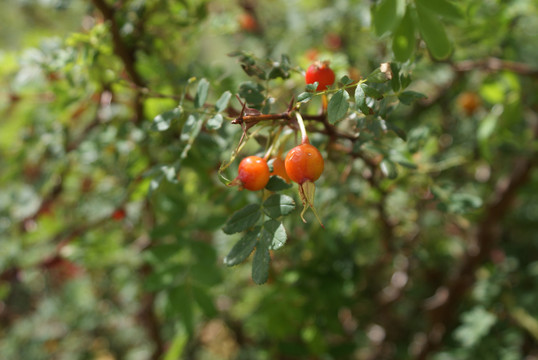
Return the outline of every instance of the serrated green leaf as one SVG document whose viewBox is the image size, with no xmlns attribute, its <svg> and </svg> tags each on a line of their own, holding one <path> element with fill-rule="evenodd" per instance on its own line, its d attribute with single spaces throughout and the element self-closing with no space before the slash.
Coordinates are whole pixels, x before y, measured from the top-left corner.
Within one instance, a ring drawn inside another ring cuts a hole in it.
<svg viewBox="0 0 538 360">
<path fill-rule="evenodd" d="M 223 122 L 223 118 L 222 114 L 218 113 L 216 115 L 211 118 L 207 121 L 206 126 L 209 129 L 216 130 L 220 128 L 221 127 Z"/>
<path fill-rule="evenodd" d="M 286 195 L 280 194 L 272 194 L 263 204 L 263 209 L 266 214 L 272 218 L 275 219 L 279 217 L 287 215 L 292 212 L 295 208 L 295 203 L 292 197 Z"/>
<path fill-rule="evenodd" d="M 228 254 L 224 259 L 225 265 L 229 266 L 233 266 L 238 264 L 242 262 L 247 259 L 254 249 L 258 240 L 258 236 L 260 231 L 260 227 L 259 226 L 248 232 L 234 245 Z"/>
<path fill-rule="evenodd" d="M 389 80 L 388 75 L 387 77 L 386 73 L 382 72 L 380 68 L 379 67 L 372 71 L 368 76 L 366 79 L 367 82 L 372 83 L 383 83 Z"/>
<path fill-rule="evenodd" d="M 260 206 L 256 204 L 250 204 L 234 213 L 227 222 L 223 229 L 226 234 L 231 234 L 243 231 L 248 229 L 255 225 L 261 215 Z"/>
<path fill-rule="evenodd" d="M 302 92 L 302 93 L 298 95 L 297 100 L 298 102 L 302 102 L 305 103 L 309 101 L 310 101 L 313 96 L 313 93 L 309 92 Z"/>
<path fill-rule="evenodd" d="M 287 239 L 287 235 L 284 227 L 282 223 L 278 221 L 273 220 L 269 220 L 264 223 L 260 236 L 261 240 L 269 244 L 269 249 L 276 250 L 282 247 L 286 243 Z"/>
<path fill-rule="evenodd" d="M 232 95 L 230 91 L 225 91 L 220 97 L 217 101 L 215 105 L 215 109 L 217 112 L 221 112 L 225 110 L 228 105 L 230 99 Z"/>
<path fill-rule="evenodd" d="M 423 99 L 428 98 L 424 94 L 413 91 L 405 91 L 398 95 L 399 100 L 400 100 L 403 104 L 410 105 L 415 101 L 421 99 Z"/>
<path fill-rule="evenodd" d="M 374 29 L 377 36 L 381 36 L 395 28 L 399 23 L 404 14 L 405 10 L 405 0 L 381 0 L 373 9 L 372 14 Z"/>
<path fill-rule="evenodd" d="M 445 18 L 449 18 L 455 20 L 460 20 L 464 17 L 463 12 L 454 2 L 447 0 L 415 0 L 421 6 L 427 8 L 431 11 L 436 13 L 438 15 Z"/>
<path fill-rule="evenodd" d="M 418 25 L 421 35 L 434 58 L 439 59 L 445 59 L 451 54 L 451 45 L 444 28 L 439 19 L 435 14 L 427 8 L 421 5 L 421 3 L 417 3 Z"/>
<path fill-rule="evenodd" d="M 288 189 L 292 187 L 292 186 L 293 185 L 286 183 L 286 181 L 281 178 L 280 177 L 275 175 L 276 176 L 271 176 L 269 181 L 267 185 L 266 184 L 266 189 L 274 192 Z"/>
<path fill-rule="evenodd" d="M 260 285 L 266 282 L 268 278 L 269 273 L 270 255 L 268 246 L 269 244 L 265 241 L 259 241 L 254 254 L 252 265 L 252 279 L 256 284 Z"/>
<path fill-rule="evenodd" d="M 393 35 L 392 48 L 396 61 L 404 62 L 410 59 L 415 49 L 415 44 L 416 40 L 415 35 L 415 25 L 411 15 L 411 11 L 408 9 L 399 25 L 396 29 Z M 394 73 L 394 70 L 393 72 L 394 75 L 392 80 L 397 79 L 399 82 L 398 72 Z M 393 91 L 399 91 L 397 89 Z"/>
<path fill-rule="evenodd" d="M 398 177 L 398 172 L 395 164 L 391 161 L 387 159 L 383 159 L 380 164 L 380 168 L 382 172 L 386 177 L 390 179 L 394 179 Z"/>
<path fill-rule="evenodd" d="M 370 114 L 370 108 L 367 106 L 366 101 L 366 95 L 362 86 L 357 86 L 354 95 L 356 108 L 366 115 Z"/>
<path fill-rule="evenodd" d="M 376 89 L 370 86 L 365 83 L 360 84 L 360 86 L 363 90 L 366 95 L 377 100 L 379 100 L 383 98 L 383 95 Z"/>
<path fill-rule="evenodd" d="M 341 82 L 344 86 L 353 83 L 353 80 L 351 79 L 346 75 L 344 75 L 340 80 L 340 84 Z"/>
<path fill-rule="evenodd" d="M 194 101 L 194 107 L 199 108 L 203 107 L 207 98 L 209 87 L 209 82 L 204 78 L 203 78 L 199 81 Z"/>
<path fill-rule="evenodd" d="M 191 287 L 192 293 L 194 299 L 206 317 L 211 318 L 217 315 L 217 311 L 213 302 L 206 289 L 195 285 Z"/>
<path fill-rule="evenodd" d="M 178 120 L 180 118 L 182 111 L 182 107 L 178 107 L 171 110 L 167 111 L 160 114 L 156 116 L 153 120 L 152 126 L 152 130 L 157 131 L 164 131 L 170 128 L 171 125 L 174 120 Z"/>
<path fill-rule="evenodd" d="M 341 89 L 336 92 L 331 98 L 329 102 L 327 110 L 328 118 L 329 123 L 332 124 L 344 117 L 349 107 L 349 104 L 347 100 L 349 96 L 345 90 Z"/>
</svg>

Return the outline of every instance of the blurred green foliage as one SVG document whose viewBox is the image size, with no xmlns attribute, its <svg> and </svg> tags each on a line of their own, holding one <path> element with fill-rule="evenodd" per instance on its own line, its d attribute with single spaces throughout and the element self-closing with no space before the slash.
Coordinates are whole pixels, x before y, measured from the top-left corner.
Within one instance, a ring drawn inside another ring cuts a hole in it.
<svg viewBox="0 0 538 360">
<path fill-rule="evenodd" d="M 538 147 L 538 7 L 533 0 L 474 0 L 288 1 L 131 0 L 123 1 L 4 0 L 0 5 L 0 254 L 0 353 L 2 359 L 470 359 L 534 359 L 538 357 L 538 196 L 538 174 L 534 170 Z M 284 153 L 296 144 L 294 121 L 261 121 L 248 128 L 249 139 L 237 150 L 244 129 L 233 121 L 242 109 L 234 94 L 246 100 L 252 114 L 285 114 L 292 99 L 298 99 L 311 139 L 325 157 L 325 171 L 316 184 L 316 206 L 325 226 L 323 230 L 309 211 L 303 224 L 297 188 L 273 177 L 267 190 L 254 193 L 227 186 L 242 156 L 265 153 L 274 142 Z M 328 91 L 328 113 L 319 117 L 323 97 L 304 84 L 303 72 L 314 60 L 329 60 L 338 82 Z"/>
</svg>

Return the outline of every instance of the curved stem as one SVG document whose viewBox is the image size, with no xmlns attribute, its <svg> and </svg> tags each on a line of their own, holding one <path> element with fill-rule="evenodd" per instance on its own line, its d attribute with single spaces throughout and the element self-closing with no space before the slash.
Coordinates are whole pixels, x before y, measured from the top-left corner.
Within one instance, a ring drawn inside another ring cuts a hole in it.
<svg viewBox="0 0 538 360">
<path fill-rule="evenodd" d="M 297 110 L 296 115 L 297 121 L 299 125 L 302 137 L 302 144 L 308 144 L 310 143 L 308 137 L 304 123 L 303 119 L 300 113 Z"/>
</svg>

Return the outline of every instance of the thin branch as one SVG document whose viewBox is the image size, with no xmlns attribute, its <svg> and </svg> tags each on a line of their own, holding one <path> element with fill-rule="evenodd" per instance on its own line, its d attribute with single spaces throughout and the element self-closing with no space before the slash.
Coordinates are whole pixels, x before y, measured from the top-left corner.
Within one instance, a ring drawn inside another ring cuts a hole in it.
<svg viewBox="0 0 538 360">
<path fill-rule="evenodd" d="M 467 72 L 476 69 L 495 72 L 506 70 L 522 75 L 533 77 L 538 77 L 538 69 L 530 66 L 526 64 L 512 61 L 503 60 L 498 58 L 491 57 L 485 59 L 461 61 L 461 62 L 451 64 L 452 68 L 457 72 Z"/>
</svg>

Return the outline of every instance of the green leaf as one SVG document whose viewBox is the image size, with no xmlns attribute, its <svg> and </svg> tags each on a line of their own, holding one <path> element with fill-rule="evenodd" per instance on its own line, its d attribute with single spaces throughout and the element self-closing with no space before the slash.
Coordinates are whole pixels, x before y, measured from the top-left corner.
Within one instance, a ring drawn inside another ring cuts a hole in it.
<svg viewBox="0 0 538 360">
<path fill-rule="evenodd" d="M 377 36 L 381 36 L 395 28 L 399 23 L 404 14 L 405 10 L 405 0 L 383 0 L 373 8 L 372 14 L 374 29 Z"/>
<path fill-rule="evenodd" d="M 164 131 L 169 129 L 173 121 L 179 119 L 182 113 L 182 107 L 178 107 L 171 110 L 167 111 L 156 116 L 153 120 L 151 129 L 155 131 Z"/>
<path fill-rule="evenodd" d="M 252 279 L 256 284 L 260 285 L 266 282 L 268 278 L 269 273 L 270 255 L 267 241 L 262 241 L 260 240 L 255 251 L 252 264 Z"/>
<path fill-rule="evenodd" d="M 256 204 L 250 204 L 234 213 L 231 217 L 227 222 L 223 229 L 226 234 L 231 234 L 243 231 L 248 229 L 255 225 L 261 215 L 260 206 Z"/>
<path fill-rule="evenodd" d="M 383 98 L 383 95 L 376 89 L 372 87 L 365 83 L 363 83 L 359 85 L 363 90 L 366 95 L 377 100 L 379 100 Z"/>
<path fill-rule="evenodd" d="M 199 108 L 203 107 L 207 98 L 209 87 L 209 82 L 204 78 L 203 78 L 199 81 L 196 94 L 194 100 L 194 107 Z"/>
<path fill-rule="evenodd" d="M 275 175 L 276 176 L 271 176 L 269 181 L 267 185 L 266 184 L 266 189 L 274 192 L 288 189 L 292 187 L 292 185 L 287 183 L 280 177 Z"/>
<path fill-rule="evenodd" d="M 391 81 L 391 87 L 394 92 L 398 92 L 400 89 L 401 84 L 400 83 L 400 78 L 399 74 L 400 72 L 400 68 L 398 64 L 394 62 L 391 62 L 390 65 L 392 74 L 393 74 Z"/>
<path fill-rule="evenodd" d="M 180 358 L 186 345 L 188 340 L 188 336 L 182 328 L 176 334 L 164 356 L 163 360 L 175 360 Z"/>
<path fill-rule="evenodd" d="M 389 78 L 386 73 L 382 72 L 380 66 L 373 71 L 368 76 L 366 79 L 367 82 L 372 83 L 383 83 L 389 80 Z"/>
<path fill-rule="evenodd" d="M 248 232 L 234 245 L 228 254 L 224 259 L 224 264 L 228 266 L 233 266 L 238 264 L 242 262 L 247 259 L 252 252 L 256 245 L 258 237 L 260 230 L 259 226 Z"/>
<path fill-rule="evenodd" d="M 415 35 L 415 27 L 414 22 L 412 18 L 411 11 L 407 9 L 406 13 L 398 27 L 396 29 L 393 35 L 392 48 L 396 61 L 404 62 L 410 59 L 415 49 L 415 44 L 416 40 Z M 397 71 L 395 74 L 393 69 L 393 79 L 399 79 Z M 394 90 L 398 92 L 398 89 Z"/>
<path fill-rule="evenodd" d="M 434 58 L 439 59 L 445 59 L 451 54 L 451 44 L 447 36 L 443 26 L 436 15 L 427 8 L 421 5 L 421 3 L 417 2 L 418 25 L 421 35 Z"/>
<path fill-rule="evenodd" d="M 344 117 L 349 107 L 349 104 L 347 100 L 349 96 L 345 90 L 341 89 L 332 96 L 329 102 L 327 110 L 329 123 L 332 124 Z"/>
<path fill-rule="evenodd" d="M 189 334 L 193 334 L 194 330 L 193 304 L 191 295 L 187 289 L 185 285 L 181 285 L 170 290 L 168 294 L 169 304 L 170 310 L 175 314 L 179 315 L 181 321 L 184 325 Z"/>
<path fill-rule="evenodd" d="M 428 98 L 424 94 L 413 91 L 405 91 L 398 95 L 399 100 L 404 104 L 409 105 L 410 105 L 415 101 L 421 99 L 423 99 Z"/>
<path fill-rule="evenodd" d="M 272 194 L 263 204 L 263 209 L 266 214 L 272 218 L 275 219 L 279 217 L 287 215 L 292 212 L 295 208 L 295 203 L 292 197 L 286 195 L 278 194 Z"/>
<path fill-rule="evenodd" d="M 448 203 L 448 212 L 460 214 L 464 214 L 477 209 L 481 207 L 483 203 L 482 199 L 478 196 L 466 193 L 455 193 L 450 196 Z"/>
<path fill-rule="evenodd" d="M 311 84 L 308 84 L 305 86 L 305 90 L 308 92 L 316 92 L 317 86 L 318 86 L 318 82 L 317 81 Z"/>
<path fill-rule="evenodd" d="M 269 249 L 276 250 L 282 247 L 286 243 L 287 239 L 287 235 L 284 227 L 282 223 L 278 221 L 274 220 L 269 220 L 264 223 L 260 238 L 262 239 L 259 241 L 263 241 L 269 244 Z"/>
<path fill-rule="evenodd" d="M 228 105 L 230 99 L 232 95 L 230 91 L 225 91 L 217 101 L 215 105 L 215 109 L 217 112 L 221 112 L 225 110 Z"/>
<path fill-rule="evenodd" d="M 313 93 L 309 92 L 302 92 L 302 93 L 298 95 L 297 100 L 299 102 L 305 103 L 309 101 L 310 101 L 313 96 Z"/>
<path fill-rule="evenodd" d="M 350 84 L 353 83 L 354 80 L 350 79 L 347 75 L 345 75 L 340 79 L 340 83 L 341 83 L 345 86 Z"/>
<path fill-rule="evenodd" d="M 216 268 L 215 263 L 209 264 L 206 262 L 200 262 L 199 260 L 193 265 L 191 265 L 190 272 L 190 276 L 193 281 L 208 287 L 218 285 L 221 281 L 221 277 L 217 267 Z"/>
<path fill-rule="evenodd" d="M 380 164 L 380 168 L 382 172 L 387 178 L 392 179 L 396 179 L 398 175 L 398 173 L 396 165 L 391 161 L 387 159 L 383 159 Z"/>
<path fill-rule="evenodd" d="M 192 294 L 194 299 L 206 317 L 211 318 L 215 317 L 218 313 L 213 302 L 206 289 L 198 286 L 192 286 Z"/>
<path fill-rule="evenodd" d="M 420 6 L 426 8 L 440 16 L 445 18 L 449 18 L 455 20 L 460 20 L 464 17 L 463 12 L 460 7 L 453 2 L 448 0 L 415 0 L 417 4 L 420 4 Z"/>
<path fill-rule="evenodd" d="M 221 127 L 223 122 L 223 118 L 222 114 L 218 113 L 216 115 L 211 118 L 207 121 L 206 126 L 209 129 L 216 130 L 220 128 Z"/>
<path fill-rule="evenodd" d="M 239 93 L 240 97 L 244 98 L 249 104 L 254 105 L 258 105 L 262 104 L 265 99 L 265 97 L 262 92 L 264 91 L 264 87 L 259 84 L 250 81 L 240 84 Z"/>
<path fill-rule="evenodd" d="M 497 322 L 496 316 L 490 312 L 486 310 L 481 306 L 475 306 L 472 310 L 465 312 L 462 316 L 462 324 L 455 330 L 454 337 L 465 347 L 471 347 L 478 343 L 483 338 L 488 335 L 492 326 Z"/>
<path fill-rule="evenodd" d="M 355 92 L 354 96 L 355 98 L 355 102 L 356 108 L 360 110 L 363 114 L 368 115 L 371 113 L 371 109 L 367 106 L 366 101 L 366 95 L 362 86 L 357 86 Z"/>
<path fill-rule="evenodd" d="M 393 131 L 398 137 L 404 141 L 406 141 L 407 137 L 406 132 L 393 123 L 389 121 L 385 121 L 385 126 L 386 124 L 387 129 Z"/>
<path fill-rule="evenodd" d="M 182 131 L 179 139 L 183 142 L 188 142 L 193 140 L 199 133 L 201 129 L 202 123 L 196 115 L 190 114 L 187 119 L 183 126 Z"/>
</svg>

